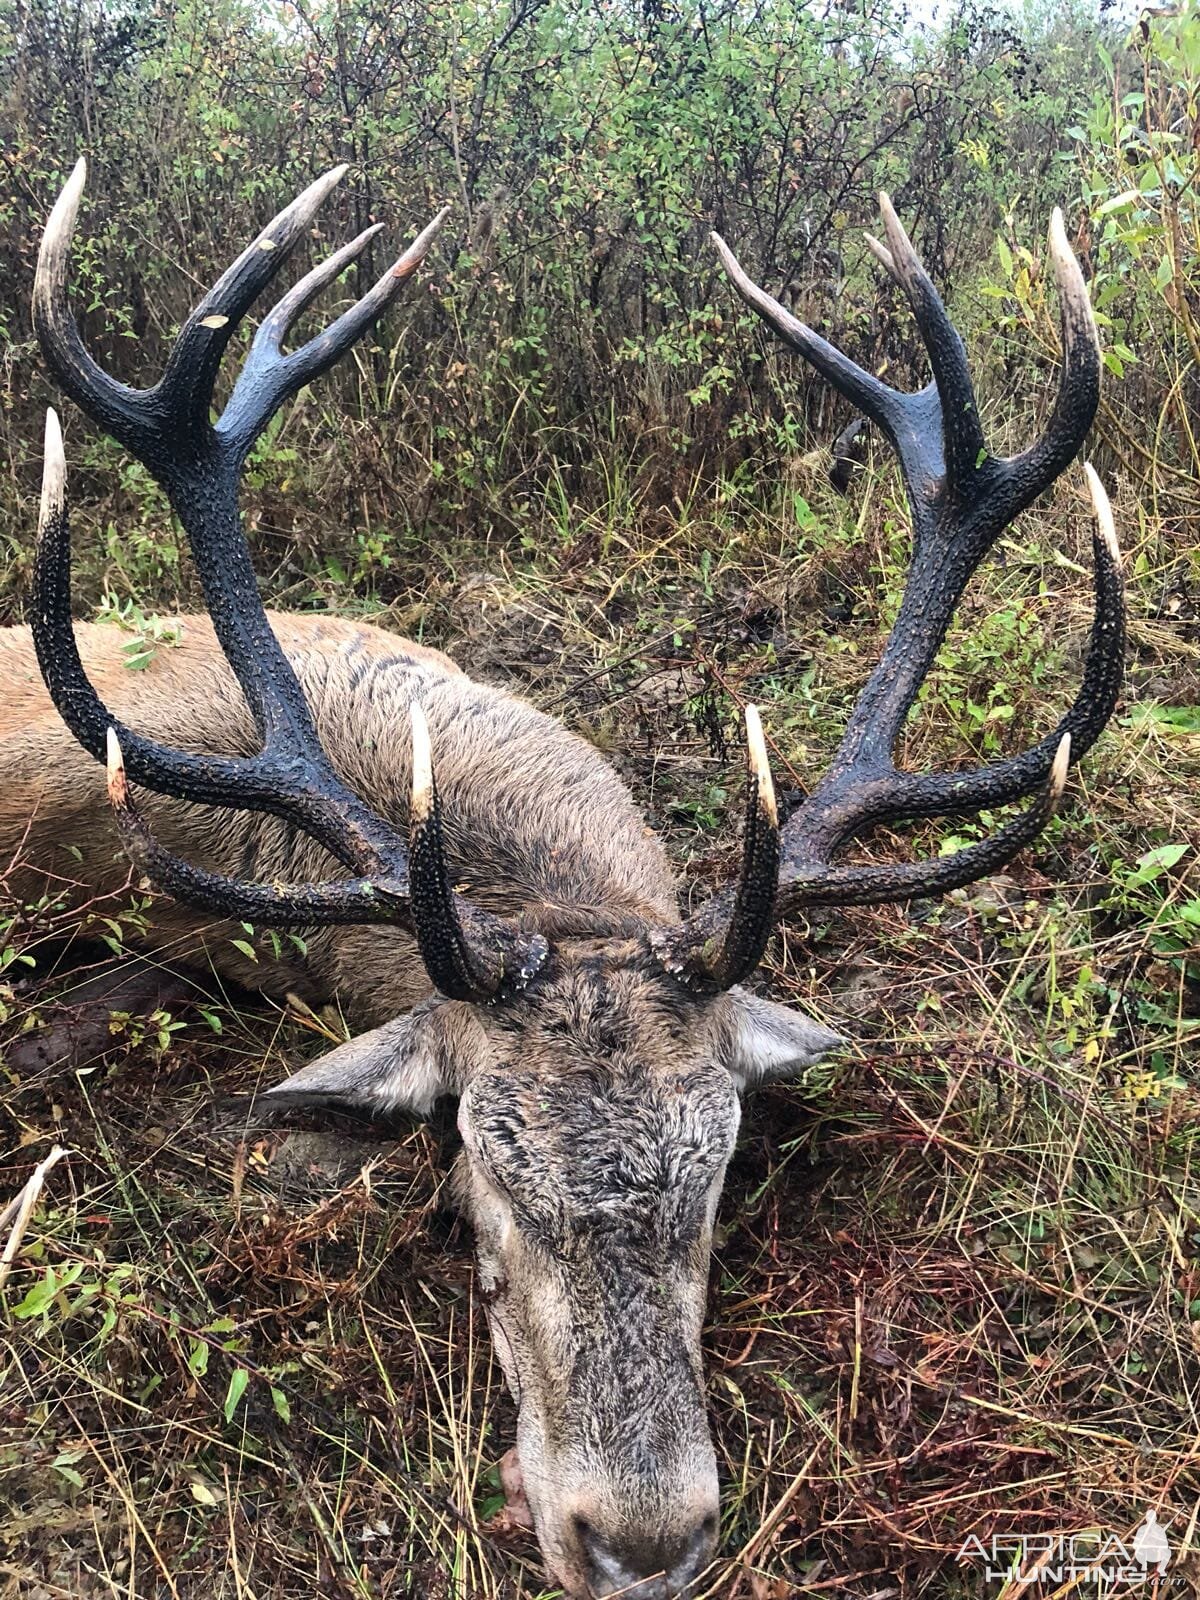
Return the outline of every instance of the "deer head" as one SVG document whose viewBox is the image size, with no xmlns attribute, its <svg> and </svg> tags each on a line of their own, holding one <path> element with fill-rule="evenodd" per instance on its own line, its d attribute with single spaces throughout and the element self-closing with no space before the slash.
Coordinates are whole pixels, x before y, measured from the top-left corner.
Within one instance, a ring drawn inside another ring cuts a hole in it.
<svg viewBox="0 0 1200 1600">
<path fill-rule="evenodd" d="M 1062 793 L 1068 765 L 1092 744 L 1112 712 L 1122 673 L 1123 600 L 1112 518 L 1098 478 L 1086 468 L 1097 520 L 1095 620 L 1079 695 L 1056 729 L 1022 754 L 973 771 L 904 774 L 893 763 L 897 738 L 969 578 L 997 537 L 1073 460 L 1098 404 L 1099 352 L 1086 291 L 1056 212 L 1049 236 L 1062 305 L 1063 361 L 1058 400 L 1042 439 L 1013 460 L 988 453 L 961 342 L 885 197 L 886 242 L 872 248 L 910 297 L 934 377 L 917 395 L 893 390 L 831 348 L 749 280 L 721 240 L 716 245 L 737 291 L 768 323 L 878 425 L 898 451 L 913 517 L 914 552 L 904 600 L 881 660 L 861 694 L 829 772 L 781 828 L 759 716 L 748 708 L 746 812 L 741 874 L 688 920 L 655 927 L 600 908 L 568 929 L 546 925 L 535 903 L 500 916 L 457 890 L 447 867 L 435 756 L 420 705 L 411 706 L 411 797 L 405 837 L 341 780 L 319 744 L 306 701 L 261 608 L 236 500 L 245 455 L 277 406 L 335 361 L 383 313 L 423 258 L 439 216 L 359 303 L 301 349 L 285 355 L 281 343 L 302 308 L 363 249 L 372 229 L 303 278 L 263 320 L 227 405 L 215 424 L 209 414 L 217 365 L 234 327 L 304 233 L 341 169 L 314 183 L 237 259 L 184 325 L 160 383 L 138 392 L 106 378 L 86 352 L 66 304 L 67 255 L 84 179 L 81 163 L 54 209 L 43 243 L 34 298 L 36 328 L 49 365 L 67 393 L 157 476 L 188 533 L 217 635 L 261 731 L 261 753 L 243 759 L 168 749 L 115 722 L 84 675 L 72 632 L 64 456 L 56 418 L 49 414 L 33 628 L 42 672 L 59 711 L 82 745 L 109 765 L 110 797 L 131 859 L 168 893 L 222 916 L 278 928 L 389 921 L 413 932 L 434 993 L 413 1011 L 334 1050 L 264 1097 L 278 1108 L 324 1105 L 384 1118 L 457 1096 L 462 1143 L 454 1187 L 476 1233 L 479 1273 L 501 1361 L 519 1405 L 519 1454 L 539 1537 L 551 1568 L 572 1593 L 649 1600 L 687 1592 L 712 1555 L 717 1531 L 717 1469 L 705 1419 L 700 1341 L 713 1221 L 746 1090 L 802 1069 L 839 1041 L 827 1028 L 739 987 L 755 971 L 777 919 L 816 905 L 871 904 L 941 893 L 1001 867 L 1046 823 Z M 129 783 L 183 799 L 281 816 L 343 863 L 347 878 L 314 884 L 236 882 L 192 867 L 159 846 L 134 806 Z M 857 834 L 885 820 L 976 813 L 1033 795 L 1032 804 L 992 835 L 950 857 L 890 867 L 836 864 L 836 853 Z"/>
</svg>

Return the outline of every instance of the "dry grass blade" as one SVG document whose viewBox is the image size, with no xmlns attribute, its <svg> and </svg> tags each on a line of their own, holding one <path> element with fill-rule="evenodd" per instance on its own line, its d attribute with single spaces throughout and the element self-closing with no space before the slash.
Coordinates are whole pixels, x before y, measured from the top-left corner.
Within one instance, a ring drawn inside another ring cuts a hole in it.
<svg viewBox="0 0 1200 1600">
<path fill-rule="evenodd" d="M 68 1155 L 68 1151 L 57 1144 L 33 1170 L 20 1193 L 9 1202 L 0 1216 L 0 1231 L 9 1228 L 7 1239 L 0 1257 L 0 1289 L 5 1284 L 48 1176 L 56 1164 Z"/>
</svg>

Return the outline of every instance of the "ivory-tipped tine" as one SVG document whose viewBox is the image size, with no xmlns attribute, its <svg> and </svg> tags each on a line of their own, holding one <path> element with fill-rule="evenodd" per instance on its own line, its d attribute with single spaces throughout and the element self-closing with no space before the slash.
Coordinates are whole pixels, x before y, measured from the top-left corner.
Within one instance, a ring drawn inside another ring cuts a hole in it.
<svg viewBox="0 0 1200 1600">
<path fill-rule="evenodd" d="M 741 867 L 737 883 L 714 897 L 683 926 L 655 929 L 649 943 L 664 967 L 686 984 L 724 989 L 744 980 L 757 967 L 773 930 L 780 857 L 780 835 L 775 794 L 760 715 L 755 705 L 747 705 L 744 712 L 748 779 Z"/>
<path fill-rule="evenodd" d="M 296 320 L 324 288 L 361 255 L 368 245 L 382 230 L 383 224 L 374 224 L 311 270 L 283 297 L 263 320 L 255 337 L 255 346 L 270 346 L 277 349 Z"/>
<path fill-rule="evenodd" d="M 54 294 L 65 282 L 67 265 L 72 237 L 87 176 L 87 161 L 80 157 L 53 207 L 45 228 L 40 246 L 33 293 L 35 305 L 48 306 Z"/>
<path fill-rule="evenodd" d="M 1099 352 L 1099 336 L 1086 284 L 1079 261 L 1067 238 L 1062 208 L 1054 207 L 1048 231 L 1049 250 L 1053 261 L 1060 300 L 1065 359 L 1069 360 L 1072 347 L 1080 337 L 1087 338 Z"/>
<path fill-rule="evenodd" d="M 434 807 L 434 796 L 431 743 L 427 722 L 419 702 L 414 700 L 410 708 L 412 747 L 412 777 L 410 815 L 413 822 L 420 823 L 428 819 Z"/>
<path fill-rule="evenodd" d="M 270 252 L 277 249 L 287 249 L 308 227 L 330 194 L 340 183 L 349 168 L 349 163 L 341 163 L 328 170 L 313 181 L 264 227 L 248 249 Z"/>
<path fill-rule="evenodd" d="M 756 705 L 748 704 L 745 708 L 746 749 L 748 770 L 757 787 L 757 803 L 765 818 L 773 825 L 778 821 L 777 804 L 760 714 Z"/>
<path fill-rule="evenodd" d="M 110 726 L 107 731 L 106 740 L 106 765 L 108 798 L 115 810 L 124 811 L 129 805 L 128 785 L 123 756 L 117 734 L 114 728 Z"/>
<path fill-rule="evenodd" d="M 895 277 L 902 282 L 907 274 L 913 270 L 923 271 L 920 260 L 888 194 L 882 190 L 877 197 L 883 220 L 888 253 L 891 262 L 890 269 Z"/>
<path fill-rule="evenodd" d="M 442 208 L 422 231 L 408 246 L 397 261 L 392 270 L 392 276 L 399 278 L 408 277 L 423 261 L 434 239 L 440 231 L 451 209 L 450 204 Z"/>
<path fill-rule="evenodd" d="M 1115 522 L 1109 498 L 1102 482 L 1091 463 L 1084 462 L 1084 471 L 1099 531 L 1114 564 L 1119 567 L 1121 563 L 1121 552 L 1115 528 Z"/>
<path fill-rule="evenodd" d="M 864 240 L 871 252 L 895 281 L 899 282 L 899 276 L 894 258 L 891 252 L 884 244 L 871 234 L 864 234 Z"/>
<path fill-rule="evenodd" d="M 1052 765 L 1047 786 L 1049 799 L 1052 810 L 1057 808 L 1065 788 L 1070 762 L 1072 740 L 1070 733 L 1065 733 L 1059 742 Z"/>
<path fill-rule="evenodd" d="M 66 483 L 66 464 L 61 427 L 57 413 L 53 408 L 48 408 L 46 416 L 43 470 L 39 519 L 39 536 L 46 531 L 51 522 L 61 517 L 65 507 Z"/>
</svg>

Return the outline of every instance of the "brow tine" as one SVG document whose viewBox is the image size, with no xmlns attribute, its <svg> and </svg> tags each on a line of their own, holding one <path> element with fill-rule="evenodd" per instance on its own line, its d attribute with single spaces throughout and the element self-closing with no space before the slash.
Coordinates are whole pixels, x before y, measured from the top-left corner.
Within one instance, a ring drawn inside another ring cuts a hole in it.
<svg viewBox="0 0 1200 1600">
<path fill-rule="evenodd" d="M 225 877 L 194 866 L 165 849 L 151 831 L 131 797 L 118 732 L 111 726 L 107 732 L 107 790 L 123 847 L 131 862 L 158 888 L 187 903 L 223 917 L 279 929 L 367 923 L 406 923 L 407 880 L 390 884 L 363 878 L 328 883 L 270 886 Z"/>
</svg>

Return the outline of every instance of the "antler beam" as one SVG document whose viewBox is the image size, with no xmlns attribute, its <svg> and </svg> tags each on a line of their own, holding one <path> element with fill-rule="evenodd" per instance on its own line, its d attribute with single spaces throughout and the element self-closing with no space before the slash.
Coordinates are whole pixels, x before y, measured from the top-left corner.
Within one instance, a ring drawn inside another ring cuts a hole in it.
<svg viewBox="0 0 1200 1600">
<path fill-rule="evenodd" d="M 751 281 L 720 236 L 712 236 L 721 260 L 738 293 L 772 329 L 883 430 L 899 457 L 912 517 L 913 553 L 901 607 L 878 664 L 861 693 L 828 773 L 781 832 L 778 895 L 762 916 L 757 938 L 746 936 L 741 888 L 722 891 L 681 928 L 661 932 L 654 942 L 668 965 L 695 980 L 724 987 L 752 970 L 775 917 L 805 905 L 878 903 L 946 891 L 999 868 L 1044 826 L 1062 793 L 1067 767 L 1090 748 L 1112 714 L 1121 687 L 1124 645 L 1124 605 L 1119 552 L 1108 498 L 1094 470 L 1084 467 L 1094 510 L 1095 614 L 1080 691 L 1055 731 L 1018 756 L 964 773 L 899 773 L 893 757 L 901 729 L 942 643 L 966 584 L 998 536 L 1074 460 L 1094 417 L 1099 395 L 1100 347 L 1082 274 L 1067 243 L 1061 212 L 1054 211 L 1048 240 L 1059 288 L 1063 357 L 1057 398 L 1045 432 L 1028 450 L 1013 458 L 994 457 L 987 449 L 964 347 L 886 194 L 881 199 L 885 241 L 867 240 L 874 254 L 907 294 L 930 361 L 932 382 L 916 394 L 897 391 L 846 358 Z M 902 866 L 833 866 L 833 855 L 855 834 L 875 824 L 916 817 L 965 815 L 1018 800 L 1044 785 L 1043 793 L 1025 813 L 989 838 L 948 858 Z M 730 962 L 725 956 L 735 926 L 746 960 Z"/>
<path fill-rule="evenodd" d="M 70 548 L 65 461 L 58 418 L 49 412 L 35 580 L 34 641 L 44 678 L 60 714 L 82 746 L 109 765 L 110 792 L 123 838 L 134 861 L 170 892 L 220 914 L 281 926 L 387 920 L 414 928 L 422 947 L 435 945 L 440 930 L 421 926 L 431 916 L 455 912 L 457 897 L 445 877 L 446 900 L 413 904 L 407 841 L 341 781 L 321 746 L 306 699 L 262 606 L 238 506 L 239 479 L 247 454 L 277 408 L 337 360 L 375 324 L 418 268 L 447 213 L 443 210 L 360 300 L 301 348 L 285 354 L 282 341 L 317 294 L 360 256 L 379 228 L 368 229 L 302 278 L 262 321 L 228 403 L 214 424 L 209 417 L 219 362 L 241 318 L 306 233 L 319 207 L 347 170 L 339 166 L 312 184 L 267 226 L 208 292 L 183 326 L 159 383 L 146 390 L 130 389 L 107 376 L 85 348 L 67 301 L 68 256 L 87 171 L 81 160 L 51 213 L 40 252 L 33 299 L 34 327 L 51 371 L 80 407 L 145 464 L 165 490 L 188 535 L 214 628 L 263 739 L 260 754 L 246 758 L 180 752 L 138 735 L 109 714 L 83 670 L 70 615 Z M 350 882 L 278 886 L 237 883 L 182 862 L 158 845 L 131 802 L 128 779 L 158 792 L 190 801 L 270 812 L 309 835 L 358 876 Z M 478 957 L 459 978 L 458 993 L 478 999 L 526 982 L 545 960 L 546 944 L 509 921 L 473 906 L 454 918 L 454 928 L 481 946 Z"/>
</svg>

